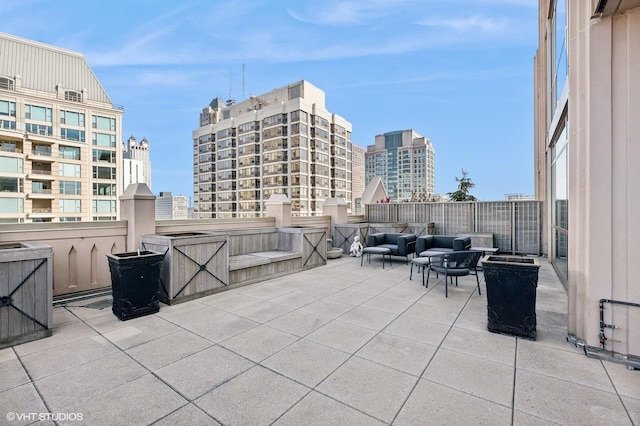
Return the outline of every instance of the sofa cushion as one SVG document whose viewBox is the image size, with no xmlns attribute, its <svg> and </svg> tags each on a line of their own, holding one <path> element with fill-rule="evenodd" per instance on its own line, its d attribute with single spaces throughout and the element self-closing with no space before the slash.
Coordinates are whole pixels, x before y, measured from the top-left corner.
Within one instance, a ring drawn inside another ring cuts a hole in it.
<svg viewBox="0 0 640 426">
<path fill-rule="evenodd" d="M 451 236 L 433 236 L 433 243 L 432 247 L 445 248 L 449 248 L 453 249 L 453 242 L 455 237 Z"/>
<path fill-rule="evenodd" d="M 390 254 L 394 255 L 398 255 L 399 252 L 397 244 L 382 244 L 376 247 L 387 248 L 390 250 Z"/>
<path fill-rule="evenodd" d="M 403 234 L 395 233 L 385 233 L 384 236 L 384 244 L 386 244 L 397 245 L 398 243 L 397 238 Z"/>
</svg>

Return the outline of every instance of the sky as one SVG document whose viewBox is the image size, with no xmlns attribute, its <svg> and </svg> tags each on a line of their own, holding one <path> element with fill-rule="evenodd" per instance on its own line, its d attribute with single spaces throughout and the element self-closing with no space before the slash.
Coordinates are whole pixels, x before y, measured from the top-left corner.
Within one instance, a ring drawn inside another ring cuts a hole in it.
<svg viewBox="0 0 640 426">
<path fill-rule="evenodd" d="M 0 2 L 0 31 L 82 53 L 113 103 L 124 107 L 122 138 L 148 139 L 150 145 L 153 193 L 164 191 L 193 198 L 193 156 L 192 131 L 198 128 L 200 111 L 215 97 L 243 100 L 304 79 L 326 92 L 326 109 L 352 122 L 352 143 L 365 147 L 374 144 L 376 135 L 409 128 L 430 139 L 435 149 L 436 194 L 455 191 L 463 168 L 476 186 L 469 192 L 482 201 L 503 200 L 506 193 L 534 194 L 533 131 L 533 60 L 537 47 L 537 0 L 181 0 L 25 0 Z"/>
</svg>

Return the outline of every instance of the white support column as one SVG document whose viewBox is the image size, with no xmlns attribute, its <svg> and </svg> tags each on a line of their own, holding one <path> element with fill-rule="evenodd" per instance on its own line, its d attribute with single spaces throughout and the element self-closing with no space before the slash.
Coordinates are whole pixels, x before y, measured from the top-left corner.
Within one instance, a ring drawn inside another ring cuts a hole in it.
<svg viewBox="0 0 640 426">
<path fill-rule="evenodd" d="M 291 201 L 285 194 L 273 194 L 265 204 L 265 213 L 267 217 L 274 217 L 276 227 L 286 227 L 291 226 Z"/>
<path fill-rule="evenodd" d="M 136 183 L 128 186 L 120 198 L 120 209 L 121 219 L 127 221 L 127 251 L 133 251 L 140 248 L 141 239 L 141 235 L 148 234 L 155 234 L 155 197 L 146 184 L 142 183 Z"/>
<path fill-rule="evenodd" d="M 331 228 L 332 234 L 334 227 L 338 224 L 346 224 L 348 215 L 347 212 L 347 205 L 346 201 L 342 198 L 327 198 L 323 204 L 323 214 L 326 215 L 331 216 Z"/>
</svg>

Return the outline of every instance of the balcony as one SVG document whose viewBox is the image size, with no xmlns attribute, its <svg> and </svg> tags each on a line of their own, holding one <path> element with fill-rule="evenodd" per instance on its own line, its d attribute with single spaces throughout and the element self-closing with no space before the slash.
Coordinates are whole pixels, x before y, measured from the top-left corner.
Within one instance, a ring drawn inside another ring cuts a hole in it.
<svg viewBox="0 0 640 426">
<path fill-rule="evenodd" d="M 6 144 L 0 143 L 0 151 L 6 153 L 11 153 L 20 154 L 22 153 L 22 149 L 12 144 Z"/>
<path fill-rule="evenodd" d="M 31 153 L 27 154 L 27 159 L 31 161 L 48 162 L 53 162 L 54 158 L 52 156 L 52 151 L 50 147 L 46 148 L 34 148 Z"/>
<path fill-rule="evenodd" d="M 33 219 L 34 218 L 54 218 L 55 214 L 52 212 L 52 208 L 50 207 L 35 207 L 28 213 L 28 217 Z"/>
<path fill-rule="evenodd" d="M 32 192 L 27 195 L 29 199 L 55 199 L 55 197 L 52 193 L 52 189 L 50 188 L 32 188 Z"/>
<path fill-rule="evenodd" d="M 33 180 L 36 181 L 51 181 L 55 180 L 55 178 L 52 174 L 52 170 L 40 169 L 32 169 L 30 173 L 27 174 L 27 179 Z"/>
</svg>

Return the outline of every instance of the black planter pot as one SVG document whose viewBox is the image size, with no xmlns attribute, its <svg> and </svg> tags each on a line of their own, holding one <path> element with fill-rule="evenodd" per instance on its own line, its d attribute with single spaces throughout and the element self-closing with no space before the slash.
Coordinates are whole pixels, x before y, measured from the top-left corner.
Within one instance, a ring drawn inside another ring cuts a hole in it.
<svg viewBox="0 0 640 426">
<path fill-rule="evenodd" d="M 538 275 L 540 264 L 538 259 L 518 256 L 496 255 L 483 257 L 482 264 L 485 278 L 487 294 L 488 330 L 492 332 L 517 336 L 536 340 L 536 314 L 535 310 Z"/>
<path fill-rule="evenodd" d="M 111 274 L 113 301 L 112 312 L 121 320 L 126 320 L 158 312 L 159 306 L 160 275 L 164 254 L 151 251 L 140 251 L 107 255 Z"/>
</svg>

